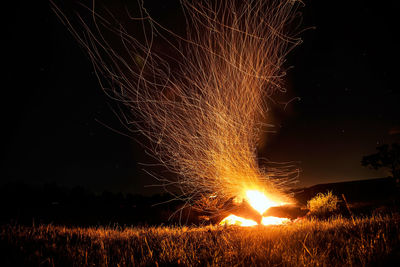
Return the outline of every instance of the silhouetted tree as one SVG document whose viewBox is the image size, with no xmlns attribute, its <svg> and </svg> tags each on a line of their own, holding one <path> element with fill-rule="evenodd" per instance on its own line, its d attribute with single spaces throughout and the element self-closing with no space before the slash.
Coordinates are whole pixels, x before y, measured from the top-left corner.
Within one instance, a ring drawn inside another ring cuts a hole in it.
<svg viewBox="0 0 400 267">
<path fill-rule="evenodd" d="M 388 169 L 391 173 L 393 177 L 399 177 L 400 171 L 400 144 L 394 143 L 390 146 L 386 144 L 377 147 L 378 153 L 373 154 L 369 155 L 363 157 L 361 163 L 363 166 L 372 168 L 376 170 L 382 168 Z"/>
</svg>

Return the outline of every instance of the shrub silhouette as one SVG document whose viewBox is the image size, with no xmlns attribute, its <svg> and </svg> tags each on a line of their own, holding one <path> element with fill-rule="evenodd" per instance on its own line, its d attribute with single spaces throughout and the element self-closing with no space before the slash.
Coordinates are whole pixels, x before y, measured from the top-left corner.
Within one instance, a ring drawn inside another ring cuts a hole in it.
<svg viewBox="0 0 400 267">
<path fill-rule="evenodd" d="M 314 197 L 307 202 L 307 207 L 310 211 L 310 215 L 319 216 L 327 216 L 334 212 L 338 210 L 338 206 L 339 198 L 330 191 L 326 192 L 328 193 L 319 193 Z"/>
</svg>

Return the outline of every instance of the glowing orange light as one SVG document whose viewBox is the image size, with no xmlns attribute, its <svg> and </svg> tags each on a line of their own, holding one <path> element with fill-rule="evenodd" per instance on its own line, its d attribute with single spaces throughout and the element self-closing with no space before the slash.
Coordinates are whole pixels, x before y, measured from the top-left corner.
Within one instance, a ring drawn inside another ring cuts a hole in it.
<svg viewBox="0 0 400 267">
<path fill-rule="evenodd" d="M 262 215 L 266 211 L 271 207 L 278 206 L 288 203 L 280 203 L 272 200 L 265 195 L 261 192 L 256 190 L 246 190 L 246 201 L 256 210 Z M 220 225 L 229 225 L 248 226 L 252 226 L 259 225 L 255 221 L 237 216 L 233 215 L 229 215 L 220 222 Z M 290 222 L 290 219 L 270 216 L 266 217 L 262 217 L 261 224 L 264 225 L 278 225 Z"/>
<path fill-rule="evenodd" d="M 255 221 L 247 219 L 233 215 L 229 215 L 229 216 L 223 219 L 220 223 L 220 225 L 230 225 L 247 226 L 256 226 L 257 224 Z"/>
<path fill-rule="evenodd" d="M 290 222 L 290 219 L 286 218 L 282 218 L 270 216 L 266 217 L 263 217 L 262 220 L 261 224 L 264 225 L 277 225 L 286 223 Z"/>
<path fill-rule="evenodd" d="M 259 191 L 255 190 L 250 190 L 246 191 L 246 199 L 251 206 L 261 214 L 263 214 L 267 209 L 271 207 L 280 205 L 280 204 L 267 198 L 264 194 Z"/>
</svg>

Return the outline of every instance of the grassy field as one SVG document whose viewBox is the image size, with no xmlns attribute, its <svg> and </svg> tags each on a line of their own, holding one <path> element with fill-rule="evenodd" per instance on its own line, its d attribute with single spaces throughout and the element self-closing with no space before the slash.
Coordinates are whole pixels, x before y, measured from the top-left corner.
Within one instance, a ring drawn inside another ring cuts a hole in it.
<svg viewBox="0 0 400 267">
<path fill-rule="evenodd" d="M 89 228 L 71 228 L 49 225 L 30 227 L 14 225 L 4 225 L 0 227 L 0 240 L 2 255 L 0 266 L 108 266 L 179 265 L 183 266 L 194 265 L 230 266 L 239 265 L 278 266 L 358 266 L 378 265 L 387 266 L 400 262 L 400 215 L 390 216 L 349 219 L 339 217 L 326 220 L 307 219 L 280 226 L 254 227 L 246 228 L 217 226 L 195 227 Z"/>
</svg>

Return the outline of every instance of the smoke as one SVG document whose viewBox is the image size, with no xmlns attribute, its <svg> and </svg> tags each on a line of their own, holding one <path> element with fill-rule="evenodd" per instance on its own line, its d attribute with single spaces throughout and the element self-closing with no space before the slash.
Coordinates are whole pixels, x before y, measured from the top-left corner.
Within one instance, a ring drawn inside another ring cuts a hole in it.
<svg viewBox="0 0 400 267">
<path fill-rule="evenodd" d="M 109 13 L 107 19 L 97 11 L 95 5 L 87 8 L 90 19 L 76 15 L 77 26 L 53 3 L 52 8 L 90 56 L 102 87 L 107 94 L 125 107 L 121 116 L 126 126 L 133 131 L 138 130 L 150 140 L 152 155 L 171 171 L 177 174 L 177 180 L 159 179 L 163 185 L 177 187 L 180 191 L 175 197 L 186 200 L 188 204 L 201 203 L 201 209 L 208 210 L 229 199 L 243 197 L 245 190 L 259 190 L 278 200 L 286 198 L 282 192 L 297 176 L 297 168 L 293 165 L 268 162 L 261 167 L 257 155 L 257 145 L 262 132 L 269 127 L 269 106 L 276 92 L 283 92 L 282 79 L 285 74 L 284 64 L 286 55 L 301 41 L 295 35 L 297 0 L 273 0 L 211 1 L 180 0 L 186 23 L 186 32 L 182 35 L 169 30 L 152 18 L 143 2 L 139 1 L 138 17 L 131 17 L 131 22 L 140 26 L 140 32 L 130 32 Z M 110 36 L 118 36 L 118 43 Z"/>
</svg>

